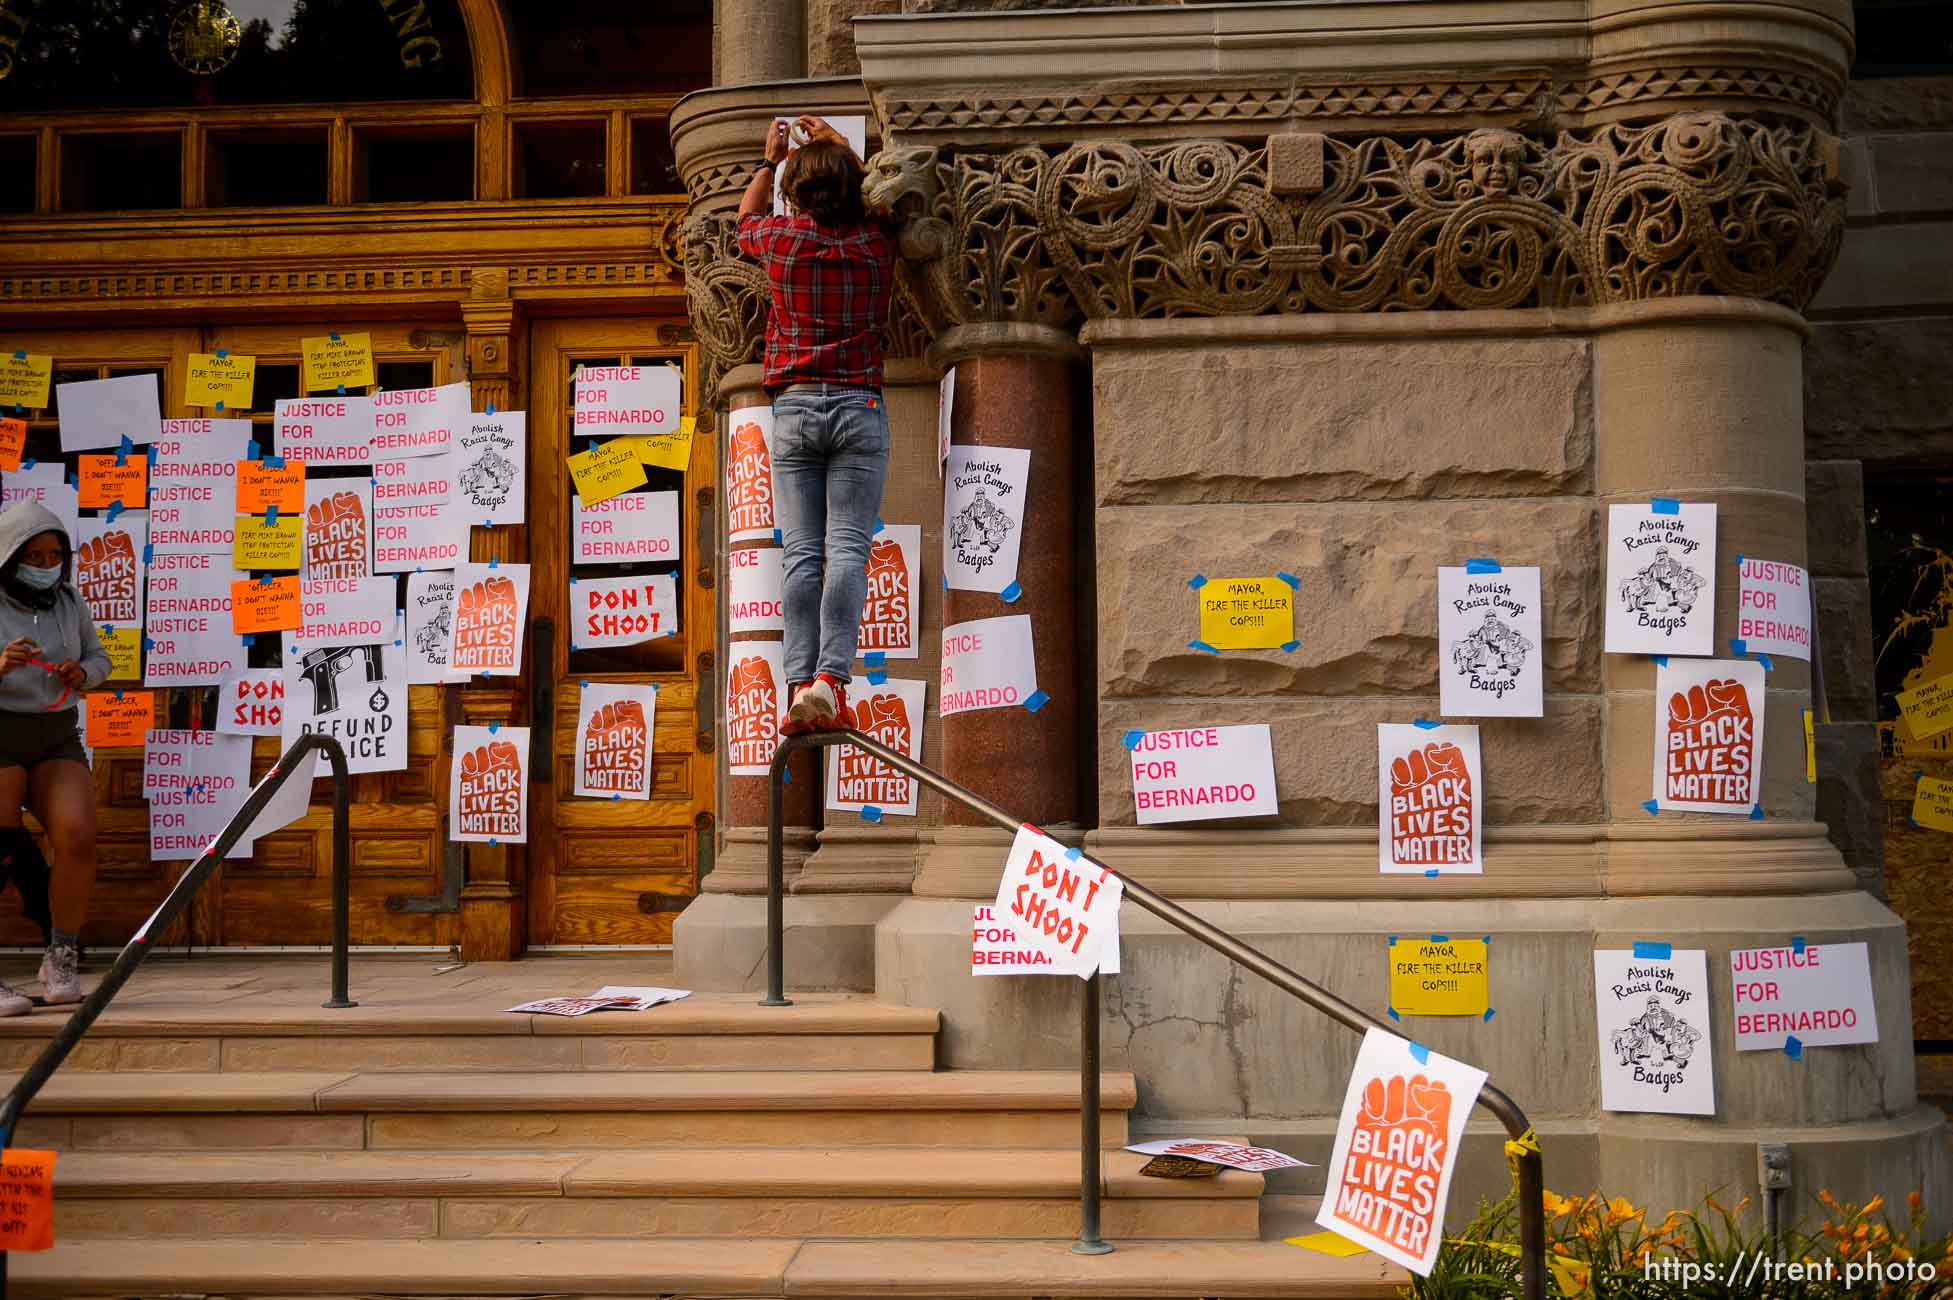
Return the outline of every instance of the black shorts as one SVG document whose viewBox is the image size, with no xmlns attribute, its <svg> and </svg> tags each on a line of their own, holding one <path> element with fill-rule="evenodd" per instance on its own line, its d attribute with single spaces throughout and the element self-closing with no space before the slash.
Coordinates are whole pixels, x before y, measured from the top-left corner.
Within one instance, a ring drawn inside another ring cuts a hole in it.
<svg viewBox="0 0 1953 1300">
<path fill-rule="evenodd" d="M 30 714 L 0 711 L 0 768 L 15 767 L 30 769 L 49 760 L 67 759 L 86 764 L 87 755 L 77 730 L 78 713 L 73 709 Z"/>
</svg>

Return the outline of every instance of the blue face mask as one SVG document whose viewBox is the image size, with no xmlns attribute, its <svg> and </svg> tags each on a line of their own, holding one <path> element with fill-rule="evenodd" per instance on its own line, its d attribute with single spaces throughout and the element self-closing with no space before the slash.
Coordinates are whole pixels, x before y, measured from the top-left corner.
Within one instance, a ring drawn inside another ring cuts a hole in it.
<svg viewBox="0 0 1953 1300">
<path fill-rule="evenodd" d="M 22 583 L 29 587 L 39 590 L 50 590 L 60 583 L 63 569 L 59 566 L 46 568 L 21 564 L 16 567 L 16 575 Z"/>
</svg>

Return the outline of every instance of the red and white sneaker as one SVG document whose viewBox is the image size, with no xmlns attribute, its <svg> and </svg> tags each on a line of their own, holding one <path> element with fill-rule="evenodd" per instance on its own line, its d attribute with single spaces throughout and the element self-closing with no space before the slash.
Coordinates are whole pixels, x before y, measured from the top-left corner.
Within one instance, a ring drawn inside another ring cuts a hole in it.
<svg viewBox="0 0 1953 1300">
<path fill-rule="evenodd" d="M 807 733 L 815 729 L 811 721 L 802 721 L 799 714 L 796 710 L 801 697 L 807 690 L 810 683 L 788 683 L 787 694 L 790 705 L 786 718 L 781 724 L 779 733 L 783 738 Z"/>
<path fill-rule="evenodd" d="M 825 672 L 817 674 L 815 680 L 794 694 L 788 716 L 790 724 L 803 723 L 812 730 L 853 730 L 855 725 L 853 715 L 846 702 L 846 686 Z"/>
</svg>

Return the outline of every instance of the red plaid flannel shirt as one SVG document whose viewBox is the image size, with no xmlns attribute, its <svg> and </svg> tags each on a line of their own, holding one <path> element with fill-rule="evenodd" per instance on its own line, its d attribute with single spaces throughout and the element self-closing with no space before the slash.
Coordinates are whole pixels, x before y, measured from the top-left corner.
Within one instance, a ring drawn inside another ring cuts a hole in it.
<svg viewBox="0 0 1953 1300">
<path fill-rule="evenodd" d="M 806 381 L 881 387 L 883 380 L 883 329 L 889 316 L 894 287 L 895 238 L 890 230 L 873 220 L 847 228 L 823 228 L 808 217 L 748 215 L 738 222 L 738 247 L 765 267 L 771 286 L 771 306 L 765 339 L 764 383 L 769 389 Z"/>
</svg>

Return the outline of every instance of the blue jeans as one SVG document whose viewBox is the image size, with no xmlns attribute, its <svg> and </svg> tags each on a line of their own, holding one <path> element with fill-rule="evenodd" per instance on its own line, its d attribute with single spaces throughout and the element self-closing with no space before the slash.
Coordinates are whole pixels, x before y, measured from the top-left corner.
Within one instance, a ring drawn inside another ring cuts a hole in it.
<svg viewBox="0 0 1953 1300">
<path fill-rule="evenodd" d="M 890 447 L 890 432 L 881 391 L 862 387 L 822 383 L 795 386 L 774 398 L 771 450 L 777 517 L 783 541 L 784 672 L 789 682 L 805 683 L 821 671 L 842 682 L 850 681 L 866 587 L 866 568 L 871 536 L 880 507 Z"/>
</svg>

